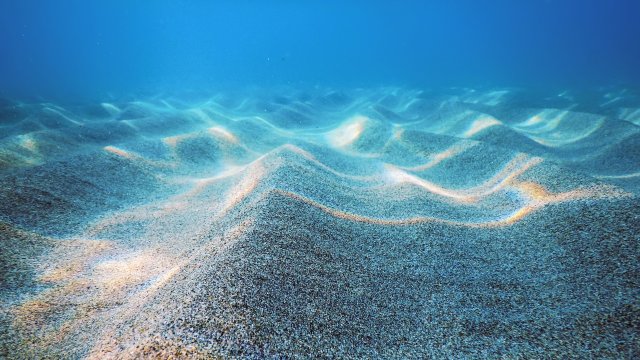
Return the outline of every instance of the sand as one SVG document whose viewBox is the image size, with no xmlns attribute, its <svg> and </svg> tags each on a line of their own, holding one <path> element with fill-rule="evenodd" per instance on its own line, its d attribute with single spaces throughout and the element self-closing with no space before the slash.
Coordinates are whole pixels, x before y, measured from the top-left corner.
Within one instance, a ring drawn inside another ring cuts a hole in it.
<svg viewBox="0 0 640 360">
<path fill-rule="evenodd" d="M 163 95 L 102 103 L 65 105 L 3 101 L 0 110 L 0 305 L 0 356 L 11 358 L 462 358 L 637 358 L 640 354 L 640 201 L 640 131 L 635 114 L 640 98 L 631 91 L 598 90 L 585 94 L 532 95 L 517 89 L 452 89 L 436 92 L 394 88 L 341 90 L 258 89 L 236 93 Z"/>
</svg>

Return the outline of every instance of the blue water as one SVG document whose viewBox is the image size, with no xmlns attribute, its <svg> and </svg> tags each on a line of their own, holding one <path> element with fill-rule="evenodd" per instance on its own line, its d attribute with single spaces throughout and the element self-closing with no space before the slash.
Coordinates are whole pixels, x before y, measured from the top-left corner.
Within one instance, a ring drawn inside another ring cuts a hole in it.
<svg viewBox="0 0 640 360">
<path fill-rule="evenodd" d="M 222 358 L 243 359 L 384 359 L 585 358 L 640 359 L 640 17 L 640 0 L 247 1 L 147 0 L 0 0 L 0 359 Z"/>
<path fill-rule="evenodd" d="M 62 98 L 99 97 L 136 92 L 279 85 L 344 87 L 393 86 L 428 87 L 457 86 L 508 86 L 548 88 L 575 88 L 611 85 L 636 86 L 640 81 L 640 3 L 636 0 L 573 0 L 489 1 L 461 0 L 435 1 L 167 1 L 91 1 L 1 0 L 0 5 L 0 94 L 6 97 L 34 96 Z"/>
</svg>

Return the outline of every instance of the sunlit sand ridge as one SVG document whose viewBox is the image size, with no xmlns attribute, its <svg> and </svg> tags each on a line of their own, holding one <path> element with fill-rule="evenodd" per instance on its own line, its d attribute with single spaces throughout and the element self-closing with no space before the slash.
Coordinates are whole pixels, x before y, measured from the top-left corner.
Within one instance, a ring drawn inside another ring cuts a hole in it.
<svg viewBox="0 0 640 360">
<path fill-rule="evenodd" d="M 0 110 L 0 218 L 2 285 L 0 292 L 0 355 L 22 358 L 274 357 L 405 358 L 480 356 L 491 354 L 507 357 L 631 357 L 638 352 L 640 242 L 640 128 L 635 120 L 640 98 L 629 91 L 614 103 L 605 92 L 601 102 L 580 101 L 580 94 L 534 98 L 521 91 L 453 89 L 439 93 L 394 88 L 384 89 L 290 91 L 280 96 L 264 90 L 240 94 L 160 96 L 129 102 L 116 101 L 76 106 L 6 102 Z"/>
</svg>

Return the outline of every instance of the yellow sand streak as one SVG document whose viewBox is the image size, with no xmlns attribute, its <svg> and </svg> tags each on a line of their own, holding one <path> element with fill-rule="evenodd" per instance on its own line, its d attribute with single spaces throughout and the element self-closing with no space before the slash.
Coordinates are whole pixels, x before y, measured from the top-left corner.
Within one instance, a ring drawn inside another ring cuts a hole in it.
<svg viewBox="0 0 640 360">
<path fill-rule="evenodd" d="M 398 167 L 405 170 L 417 172 L 427 170 L 439 164 L 443 161 L 454 157 L 480 144 L 476 142 L 464 142 L 462 143 L 457 143 L 453 145 L 441 152 L 434 154 L 430 156 L 430 160 L 424 164 L 411 167 Z"/>
<path fill-rule="evenodd" d="M 283 190 L 273 190 L 279 194 L 300 201 L 317 208 L 337 218 L 358 222 L 368 223 L 378 225 L 402 226 L 411 225 L 415 225 L 425 223 L 437 223 L 475 228 L 496 227 L 511 225 L 537 210 L 549 204 L 585 199 L 608 199 L 632 196 L 629 194 L 621 191 L 616 188 L 608 186 L 598 186 L 587 189 L 579 189 L 556 194 L 548 193 L 540 184 L 524 183 L 521 188 L 522 191 L 533 197 L 539 197 L 540 199 L 532 201 L 528 204 L 520 208 L 511 215 L 505 218 L 481 222 L 469 222 L 457 221 L 433 217 L 426 217 L 422 216 L 398 219 L 386 219 L 376 218 L 350 213 L 332 208 L 298 194 Z"/>
<path fill-rule="evenodd" d="M 114 146 L 105 146 L 103 149 L 106 151 L 119 156 L 129 159 L 134 159 L 135 157 L 134 155 L 125 150 L 118 148 Z"/>
<path fill-rule="evenodd" d="M 448 198 L 458 202 L 465 203 L 475 202 L 484 197 L 493 194 L 511 184 L 512 181 L 532 167 L 541 163 L 542 159 L 537 157 L 529 158 L 524 154 L 520 154 L 515 157 L 498 173 L 481 185 L 469 189 L 459 190 L 449 189 L 445 188 L 404 171 L 392 165 L 387 164 L 386 167 L 389 177 L 393 183 L 410 183 L 421 187 L 434 194 Z"/>
</svg>

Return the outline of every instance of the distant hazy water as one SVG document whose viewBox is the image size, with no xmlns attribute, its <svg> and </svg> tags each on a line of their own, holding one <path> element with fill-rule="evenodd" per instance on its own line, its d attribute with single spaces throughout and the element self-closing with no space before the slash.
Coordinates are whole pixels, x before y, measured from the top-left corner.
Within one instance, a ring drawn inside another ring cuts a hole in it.
<svg viewBox="0 0 640 360">
<path fill-rule="evenodd" d="M 640 4 L 634 0 L 605 1 L 595 0 L 574 0 L 517 2 L 502 0 L 480 2 L 469 0 L 437 1 L 284 1 L 123 1 L 69 1 L 26 0 L 0 2 L 0 95 L 7 97 L 29 96 L 61 99 L 98 98 L 110 95 L 120 96 L 140 91 L 152 92 L 197 89 L 211 90 L 275 85 L 349 87 L 408 86 L 418 88 L 452 86 L 514 86 L 550 90 L 614 85 L 637 86 L 640 79 L 640 24 L 637 20 Z"/>
</svg>

